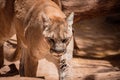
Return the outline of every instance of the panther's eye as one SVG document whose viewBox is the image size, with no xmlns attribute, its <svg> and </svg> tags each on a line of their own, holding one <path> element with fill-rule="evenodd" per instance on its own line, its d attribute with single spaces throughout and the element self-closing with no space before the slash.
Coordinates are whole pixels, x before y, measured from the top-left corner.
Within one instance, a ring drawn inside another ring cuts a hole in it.
<svg viewBox="0 0 120 80">
<path fill-rule="evenodd" d="M 62 43 L 66 43 L 69 39 L 67 37 L 66 39 L 62 39 Z"/>
<path fill-rule="evenodd" d="M 48 41 L 51 43 L 55 43 L 54 39 L 50 38 L 48 38 Z"/>
</svg>

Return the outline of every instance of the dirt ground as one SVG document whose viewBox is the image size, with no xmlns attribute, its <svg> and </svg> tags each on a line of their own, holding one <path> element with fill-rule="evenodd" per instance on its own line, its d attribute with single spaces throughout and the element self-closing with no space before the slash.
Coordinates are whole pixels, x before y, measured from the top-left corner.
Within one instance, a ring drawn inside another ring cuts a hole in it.
<svg viewBox="0 0 120 80">
<path fill-rule="evenodd" d="M 78 54 L 75 54 L 75 55 L 72 61 L 73 70 L 72 74 L 73 73 L 74 80 L 120 80 L 120 54 L 119 56 L 120 50 L 120 26 L 119 22 L 116 22 L 115 20 L 111 22 L 111 17 L 105 18 L 107 17 L 103 17 L 101 18 L 97 18 L 89 20 L 81 21 L 80 20 L 79 24 L 74 25 L 75 31 L 75 38 L 77 42 L 79 49 Z M 18 68 L 19 70 L 19 61 L 13 62 L 9 62 L 5 60 L 5 64 L 4 65 L 0 70 L 1 75 L 0 76 L 0 80 L 41 80 L 57 80 L 58 77 L 57 70 L 54 64 L 51 63 L 46 61 L 47 60 L 40 61 L 39 64 L 37 74 L 38 77 L 36 78 L 31 78 L 21 77 L 20 78 Z M 14 50 L 13 46 L 9 44 L 5 44 L 4 47 L 5 52 L 10 54 L 10 52 L 14 51 Z M 43 66 L 40 66 L 41 65 Z"/>
</svg>

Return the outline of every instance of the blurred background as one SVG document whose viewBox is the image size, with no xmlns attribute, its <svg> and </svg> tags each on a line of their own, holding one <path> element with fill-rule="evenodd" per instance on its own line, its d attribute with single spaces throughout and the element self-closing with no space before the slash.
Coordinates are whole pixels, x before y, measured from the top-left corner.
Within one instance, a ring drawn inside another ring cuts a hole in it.
<svg viewBox="0 0 120 80">
<path fill-rule="evenodd" d="M 74 79 L 79 80 L 119 80 L 120 78 L 120 0 L 53 0 L 62 10 L 67 16 L 70 12 L 75 12 L 75 17 L 73 26 L 74 30 L 75 41 L 77 45 L 75 45 L 74 53 L 74 57 L 71 64 L 73 67 L 73 75 Z M 5 66 L 0 69 L 1 76 L 0 74 L 0 80 L 13 80 L 20 79 L 18 70 L 19 68 L 19 61 L 15 62 L 9 62 L 5 59 Z M 43 60 L 44 61 L 39 63 L 44 66 L 38 66 L 38 71 L 37 73 L 38 77 L 42 75 L 43 76 L 45 76 L 40 79 L 42 80 L 55 80 L 58 75 L 55 67 L 53 64 Z M 13 36 L 11 39 L 6 42 L 5 42 L 4 46 L 5 56 L 7 56 L 15 51 L 16 47 L 16 36 Z M 25 80 L 32 79 L 30 78 L 20 78 L 23 79 L 27 79 Z M 31 80 L 35 80 L 40 78 L 32 78 L 33 79 Z M 43 78 L 46 77 L 48 78 Z"/>
</svg>

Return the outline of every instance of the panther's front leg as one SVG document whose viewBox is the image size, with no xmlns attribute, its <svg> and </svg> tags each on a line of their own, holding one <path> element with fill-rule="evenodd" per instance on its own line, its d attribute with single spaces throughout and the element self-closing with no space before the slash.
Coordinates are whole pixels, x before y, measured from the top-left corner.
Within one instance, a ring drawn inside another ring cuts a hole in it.
<svg viewBox="0 0 120 80">
<path fill-rule="evenodd" d="M 25 76 L 30 77 L 36 77 L 37 67 L 38 65 L 38 61 L 39 60 L 35 59 L 35 57 L 31 56 L 27 56 L 25 60 L 24 68 L 25 74 Z M 29 55 L 30 55 L 30 54 L 29 53 Z"/>
<path fill-rule="evenodd" d="M 72 66 L 70 64 L 70 60 L 62 59 L 60 60 L 59 71 L 59 80 L 72 80 L 71 73 L 72 75 Z"/>
<path fill-rule="evenodd" d="M 59 80 L 65 80 L 66 75 L 67 77 L 67 72 L 66 74 L 68 66 L 65 59 L 61 60 L 60 60 L 59 73 Z"/>
<path fill-rule="evenodd" d="M 31 55 L 35 52 L 32 53 L 31 54 L 29 49 L 22 49 L 22 53 L 20 63 L 20 76 L 31 77 L 36 77 L 37 68 L 38 64 L 38 60 L 35 56 Z"/>
</svg>

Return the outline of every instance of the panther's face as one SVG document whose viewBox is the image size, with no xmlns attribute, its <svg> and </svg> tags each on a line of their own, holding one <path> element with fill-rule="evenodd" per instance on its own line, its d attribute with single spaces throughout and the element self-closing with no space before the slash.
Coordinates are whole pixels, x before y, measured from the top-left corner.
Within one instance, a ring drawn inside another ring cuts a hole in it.
<svg viewBox="0 0 120 80">
<path fill-rule="evenodd" d="M 43 34 L 46 40 L 50 46 L 50 53 L 51 53 L 56 56 L 60 56 L 66 52 L 66 48 L 69 43 L 70 42 L 72 37 L 73 37 L 72 27 L 73 19 L 73 13 L 66 19 L 68 20 L 56 18 L 55 20 L 49 20 L 49 24 L 45 24 L 45 26 L 44 24 L 45 28 L 43 32 Z"/>
</svg>

